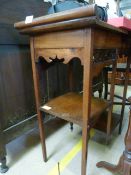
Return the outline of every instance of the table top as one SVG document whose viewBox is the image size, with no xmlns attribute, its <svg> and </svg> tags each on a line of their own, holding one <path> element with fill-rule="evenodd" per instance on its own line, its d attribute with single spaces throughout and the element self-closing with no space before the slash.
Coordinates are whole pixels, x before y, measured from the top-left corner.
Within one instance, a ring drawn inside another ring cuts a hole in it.
<svg viewBox="0 0 131 175">
<path fill-rule="evenodd" d="M 21 33 L 30 35 L 43 32 L 48 32 L 62 30 L 77 29 L 84 28 L 88 27 L 101 28 L 104 30 L 111 30 L 109 31 L 125 34 L 129 33 L 125 30 L 120 29 L 98 19 L 97 13 L 96 10 L 96 5 L 90 5 L 88 6 L 82 7 L 74 9 L 48 15 L 36 18 L 34 18 L 32 22 L 27 24 L 25 24 L 25 21 L 20 21 L 22 22 L 15 23 L 14 27 L 19 30 L 20 30 Z"/>
<path fill-rule="evenodd" d="M 20 32 L 24 34 L 29 34 L 29 35 L 31 34 L 47 32 L 63 30 L 76 29 L 84 28 L 87 27 L 100 28 L 106 30 L 108 30 L 119 33 L 128 34 L 128 32 L 124 30 L 118 28 L 108 24 L 105 22 L 99 20 L 94 17 L 87 17 L 85 18 L 75 19 L 73 20 L 65 21 L 49 24 L 35 26 L 29 27 L 22 29 L 20 29 Z"/>
</svg>

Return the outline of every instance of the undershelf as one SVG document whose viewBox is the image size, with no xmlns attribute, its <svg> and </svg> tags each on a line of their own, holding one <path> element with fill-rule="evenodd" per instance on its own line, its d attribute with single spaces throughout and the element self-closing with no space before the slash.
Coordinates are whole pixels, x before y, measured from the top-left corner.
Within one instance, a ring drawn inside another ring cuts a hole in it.
<svg viewBox="0 0 131 175">
<path fill-rule="evenodd" d="M 108 118 L 107 113 L 104 113 L 100 118 L 94 127 L 96 129 L 103 132 L 107 133 L 107 116 Z M 113 132 L 120 122 L 120 114 L 113 113 L 112 116 L 111 131 L 110 135 L 112 132 Z"/>
<path fill-rule="evenodd" d="M 79 125 L 82 126 L 83 122 L 82 114 L 83 110 L 83 98 L 82 94 L 72 92 L 68 92 L 70 93 L 67 93 L 58 97 L 52 99 L 48 101 L 45 105 L 40 107 L 40 110 L 46 113 L 57 117 L 65 120 Z M 91 124 L 98 119 L 99 115 L 108 108 L 110 107 L 111 103 L 111 102 L 106 100 L 93 97 L 91 99 L 91 111 L 89 123 Z"/>
</svg>

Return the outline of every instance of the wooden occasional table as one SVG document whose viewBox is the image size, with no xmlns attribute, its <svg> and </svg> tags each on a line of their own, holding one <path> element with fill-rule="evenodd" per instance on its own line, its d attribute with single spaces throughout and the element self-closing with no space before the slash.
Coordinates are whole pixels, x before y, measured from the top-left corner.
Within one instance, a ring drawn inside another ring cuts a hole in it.
<svg viewBox="0 0 131 175">
<path fill-rule="evenodd" d="M 25 34 L 30 35 L 30 40 L 32 63 L 34 83 L 36 102 L 40 132 L 40 135 L 42 143 L 44 160 L 46 161 L 45 145 L 43 142 L 44 134 L 44 130 L 42 122 L 42 116 L 40 110 L 40 101 L 38 77 L 38 73 L 36 67 L 36 63 L 38 63 L 40 57 L 44 58 L 48 62 L 52 62 L 55 58 L 60 60 L 64 58 L 63 62 L 66 64 L 70 62 L 72 58 L 76 57 L 80 59 L 81 63 L 83 66 L 83 112 L 82 135 L 82 167 L 81 174 L 86 175 L 87 152 L 88 122 L 90 116 L 91 108 L 91 98 L 92 90 L 91 92 L 92 77 L 97 75 L 103 68 L 104 66 L 112 64 L 116 65 L 116 49 L 120 49 L 125 47 L 123 43 L 127 36 L 127 33 L 121 30 L 103 22 L 98 20 L 96 16 L 96 6 L 89 6 L 58 13 L 37 18 L 32 21 L 33 22 L 26 25 L 24 21 L 15 24 L 15 28 L 19 29 L 21 33 Z M 113 105 L 111 105 L 108 114 L 108 124 L 106 129 L 109 136 L 111 132 L 112 115 L 112 111 Z M 110 98 L 111 104 L 113 104 L 114 84 L 114 76 L 112 82 L 113 86 L 111 86 L 111 94 Z M 114 67 L 114 73 L 115 71 L 115 66 Z"/>
</svg>

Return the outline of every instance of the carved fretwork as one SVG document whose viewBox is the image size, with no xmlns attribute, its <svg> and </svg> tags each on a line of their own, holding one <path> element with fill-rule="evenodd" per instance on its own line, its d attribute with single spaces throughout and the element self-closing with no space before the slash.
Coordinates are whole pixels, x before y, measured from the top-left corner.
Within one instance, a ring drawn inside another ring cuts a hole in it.
<svg viewBox="0 0 131 175">
<path fill-rule="evenodd" d="M 65 64 L 69 63 L 73 58 L 79 58 L 80 60 L 82 65 L 84 64 L 83 53 L 83 51 L 81 51 L 85 48 L 74 48 L 68 49 L 70 48 L 62 49 L 47 49 L 44 48 L 40 49 L 36 49 L 36 53 L 35 60 L 37 62 L 39 62 L 39 58 L 43 59 L 44 62 L 44 60 L 48 63 L 53 63 L 57 61 L 63 62 Z M 95 49 L 93 55 L 93 61 L 94 65 L 103 62 L 111 60 L 115 60 L 117 54 L 116 49 L 109 50 L 107 49 Z M 102 67 L 99 69 L 103 69 L 101 68 L 106 65 L 101 65 Z M 109 66 L 111 64 L 110 62 Z"/>
<path fill-rule="evenodd" d="M 50 63 L 57 60 L 57 59 L 62 61 L 65 64 L 69 63 L 71 59 L 72 60 L 74 58 L 79 58 L 81 62 L 82 66 L 83 64 L 83 54 L 82 49 L 84 48 L 74 48 L 70 49 L 37 49 L 36 52 L 35 61 L 37 62 L 39 61 L 39 57 L 41 57 L 47 61 L 49 63 Z"/>
<path fill-rule="evenodd" d="M 104 61 L 116 59 L 116 53 L 117 55 L 116 49 L 111 49 L 113 50 L 109 49 L 96 49 L 94 50 L 93 59 L 93 63 L 103 62 Z"/>
</svg>

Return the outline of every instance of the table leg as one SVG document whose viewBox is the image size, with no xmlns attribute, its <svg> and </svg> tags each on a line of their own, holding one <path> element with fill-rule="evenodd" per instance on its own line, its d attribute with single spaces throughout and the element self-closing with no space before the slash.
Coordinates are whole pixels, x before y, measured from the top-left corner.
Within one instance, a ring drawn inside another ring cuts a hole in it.
<svg viewBox="0 0 131 175">
<path fill-rule="evenodd" d="M 88 145 L 89 129 L 88 123 L 90 115 L 91 107 L 91 103 L 92 85 L 92 76 L 91 71 L 92 65 L 93 49 L 92 45 L 93 41 L 93 33 L 90 29 L 85 31 L 85 35 L 84 48 L 83 56 L 84 60 L 83 75 L 83 117 L 82 134 L 82 160 L 81 171 L 81 175 L 86 175 L 87 159 L 88 149 Z"/>
<path fill-rule="evenodd" d="M 46 163 L 47 159 L 46 146 L 45 142 L 45 133 L 44 122 L 42 117 L 42 113 L 39 109 L 41 105 L 40 100 L 41 102 L 40 98 L 40 94 L 39 79 L 38 71 L 37 66 L 35 62 L 34 41 L 32 37 L 30 41 L 31 51 L 32 66 L 33 76 L 34 83 L 35 99 L 36 103 L 37 115 L 39 128 L 40 134 L 41 145 L 42 145 L 43 158 Z"/>
<path fill-rule="evenodd" d="M 118 165 L 114 165 L 106 162 L 104 161 L 98 162 L 97 165 L 98 168 L 104 168 L 114 173 L 122 173 L 124 175 L 131 175 L 131 107 L 130 105 L 130 110 L 129 123 L 127 132 L 125 138 L 125 151 L 124 151 L 122 156 L 120 158 Z M 128 99 L 130 103 L 131 105 L 131 97 Z"/>
<path fill-rule="evenodd" d="M 104 99 L 107 99 L 108 93 L 108 72 L 107 68 L 104 68 L 103 72 L 104 78 L 104 85 L 105 89 L 104 94 Z"/>
<path fill-rule="evenodd" d="M 119 130 L 119 134 L 121 134 L 123 120 L 124 112 L 126 101 L 126 97 L 128 84 L 129 76 L 130 68 L 131 60 L 130 62 L 131 59 L 129 54 L 127 61 L 127 66 L 125 76 L 126 77 L 125 80 L 124 87 L 123 96 L 122 105 L 121 112 L 121 116 Z"/>
<path fill-rule="evenodd" d="M 115 81 L 116 67 L 117 64 L 116 59 L 115 59 L 112 65 L 112 74 L 111 78 L 110 93 L 110 101 L 112 105 L 110 107 L 108 112 L 107 125 L 107 129 L 106 133 L 107 131 L 106 141 L 107 145 L 110 141 L 111 135 L 111 131 L 112 117 L 113 105 L 114 97 L 115 85 Z M 117 58 L 117 55 L 116 56 Z"/>
</svg>

